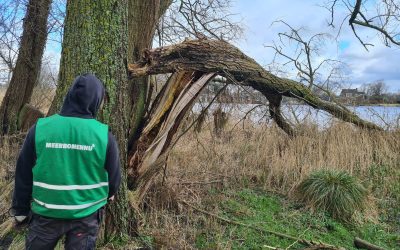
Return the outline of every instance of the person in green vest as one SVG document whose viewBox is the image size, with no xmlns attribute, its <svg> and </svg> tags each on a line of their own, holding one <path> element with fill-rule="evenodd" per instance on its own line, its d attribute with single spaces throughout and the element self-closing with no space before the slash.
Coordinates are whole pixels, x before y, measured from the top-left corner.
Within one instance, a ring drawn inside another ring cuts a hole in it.
<svg viewBox="0 0 400 250">
<path fill-rule="evenodd" d="M 107 126 L 94 118 L 101 107 L 105 96 L 105 89 L 100 80 L 94 74 L 85 74 L 77 77 L 66 96 L 60 113 L 39 120 L 28 132 L 17 161 L 15 176 L 15 186 L 13 196 L 11 212 L 15 218 L 17 225 L 29 224 L 29 228 L 26 238 L 26 249 L 54 249 L 61 237 L 65 235 L 65 249 L 94 249 L 97 235 L 101 221 L 103 209 L 107 202 L 113 199 L 119 187 L 121 178 L 118 147 L 115 139 Z"/>
</svg>

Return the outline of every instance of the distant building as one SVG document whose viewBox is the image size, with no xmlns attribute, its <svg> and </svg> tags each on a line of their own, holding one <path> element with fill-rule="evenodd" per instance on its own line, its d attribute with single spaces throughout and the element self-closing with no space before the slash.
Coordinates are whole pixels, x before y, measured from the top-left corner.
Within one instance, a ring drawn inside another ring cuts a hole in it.
<svg viewBox="0 0 400 250">
<path fill-rule="evenodd" d="M 357 88 L 355 89 L 342 89 L 340 96 L 340 97 L 345 98 L 360 98 L 365 99 L 366 97 L 366 96 L 365 92 L 360 91 L 359 92 Z"/>
</svg>

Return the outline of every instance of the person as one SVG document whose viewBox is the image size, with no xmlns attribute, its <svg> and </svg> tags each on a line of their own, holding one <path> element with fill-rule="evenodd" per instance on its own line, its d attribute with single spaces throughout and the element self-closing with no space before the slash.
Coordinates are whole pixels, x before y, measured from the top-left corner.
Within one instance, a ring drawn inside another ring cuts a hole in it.
<svg viewBox="0 0 400 250">
<path fill-rule="evenodd" d="M 39 120 L 28 132 L 17 161 L 15 176 L 15 185 L 11 210 L 18 225 L 26 223 L 29 227 L 26 239 L 26 249 L 54 249 L 61 237 L 65 234 L 65 249 L 94 249 L 97 235 L 104 207 L 108 201 L 112 200 L 119 187 L 121 178 L 118 147 L 115 138 L 109 130 L 107 125 L 101 123 L 94 118 L 101 107 L 105 94 L 104 86 L 94 74 L 85 74 L 77 77 L 66 96 L 60 113 Z"/>
</svg>

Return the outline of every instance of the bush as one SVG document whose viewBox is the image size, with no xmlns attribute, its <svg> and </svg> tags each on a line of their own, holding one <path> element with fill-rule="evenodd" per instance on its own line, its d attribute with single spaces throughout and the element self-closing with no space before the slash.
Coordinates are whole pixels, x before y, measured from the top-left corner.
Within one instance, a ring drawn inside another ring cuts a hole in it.
<svg viewBox="0 0 400 250">
<path fill-rule="evenodd" d="M 367 195 L 368 193 L 366 188 L 354 177 L 344 171 L 326 170 L 320 170 L 311 174 L 299 184 L 296 190 L 297 199 L 314 209 L 321 210 L 330 214 L 334 218 L 343 221 L 349 221 L 356 211 L 362 211 L 365 206 Z"/>
</svg>

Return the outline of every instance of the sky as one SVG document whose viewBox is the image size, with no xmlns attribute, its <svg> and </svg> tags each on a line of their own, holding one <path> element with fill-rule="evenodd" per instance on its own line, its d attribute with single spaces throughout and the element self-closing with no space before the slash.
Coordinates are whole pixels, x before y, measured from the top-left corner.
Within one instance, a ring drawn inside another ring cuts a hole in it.
<svg viewBox="0 0 400 250">
<path fill-rule="evenodd" d="M 279 41 L 278 33 L 287 31 L 284 25 L 277 23 L 270 25 L 277 20 L 283 20 L 295 28 L 304 27 L 304 37 L 308 37 L 317 33 L 328 33 L 335 37 L 338 31 L 328 27 L 329 11 L 319 6 L 325 1 L 317 0 L 236 0 L 233 4 L 233 13 L 237 14 L 236 18 L 244 24 L 244 33 L 242 39 L 236 42 L 237 46 L 262 65 L 267 65 L 272 62 L 274 53 L 272 49 L 264 47 L 267 45 L 272 45 L 272 41 Z M 346 86 L 355 88 L 364 83 L 370 83 L 379 80 L 384 80 L 391 92 L 400 92 L 400 46 L 389 48 L 384 46 L 380 37 L 370 30 L 362 28 L 359 31 L 360 36 L 376 45 L 370 48 L 368 53 L 354 35 L 349 26 L 345 24 L 342 29 L 337 41 L 327 41 L 324 45 L 324 49 L 321 51 L 320 58 L 316 58 L 316 61 L 326 58 L 340 60 L 346 64 Z M 336 27 L 340 27 L 339 23 L 343 18 L 344 8 L 339 6 L 335 16 Z M 279 62 L 287 62 L 282 60 Z"/>
<path fill-rule="evenodd" d="M 287 31 L 284 25 L 279 23 L 271 24 L 277 20 L 283 20 L 295 28 L 303 27 L 302 35 L 306 38 L 317 33 L 327 33 L 336 38 L 337 31 L 328 26 L 329 12 L 320 6 L 324 1 L 317 0 L 233 0 L 231 12 L 236 14 L 233 19 L 241 23 L 244 31 L 242 37 L 233 43 L 244 52 L 265 67 L 272 62 L 274 53 L 272 49 L 265 47 L 275 41 L 279 41 L 278 33 Z M 339 60 L 345 64 L 345 87 L 357 88 L 365 83 L 369 83 L 379 80 L 384 80 L 388 87 L 390 92 L 400 92 L 400 46 L 393 46 L 389 48 L 383 45 L 381 38 L 374 32 L 365 28 L 358 29 L 360 36 L 370 42 L 374 43 L 375 47 L 370 47 L 367 52 L 354 35 L 349 26 L 345 24 L 337 40 L 327 40 L 321 48 L 319 56 L 314 57 L 315 63 L 327 58 Z M 56 42 L 48 42 L 46 49 L 45 56 L 53 67 L 58 67 L 60 57 L 61 45 Z M 336 11 L 335 22 L 338 28 L 346 10 L 339 6 Z M 296 70 L 289 64 L 285 68 L 289 73 L 288 77 L 295 77 Z M 328 69 L 322 69 L 322 78 L 328 74 Z M 277 59 L 281 64 L 287 61 Z"/>
</svg>

